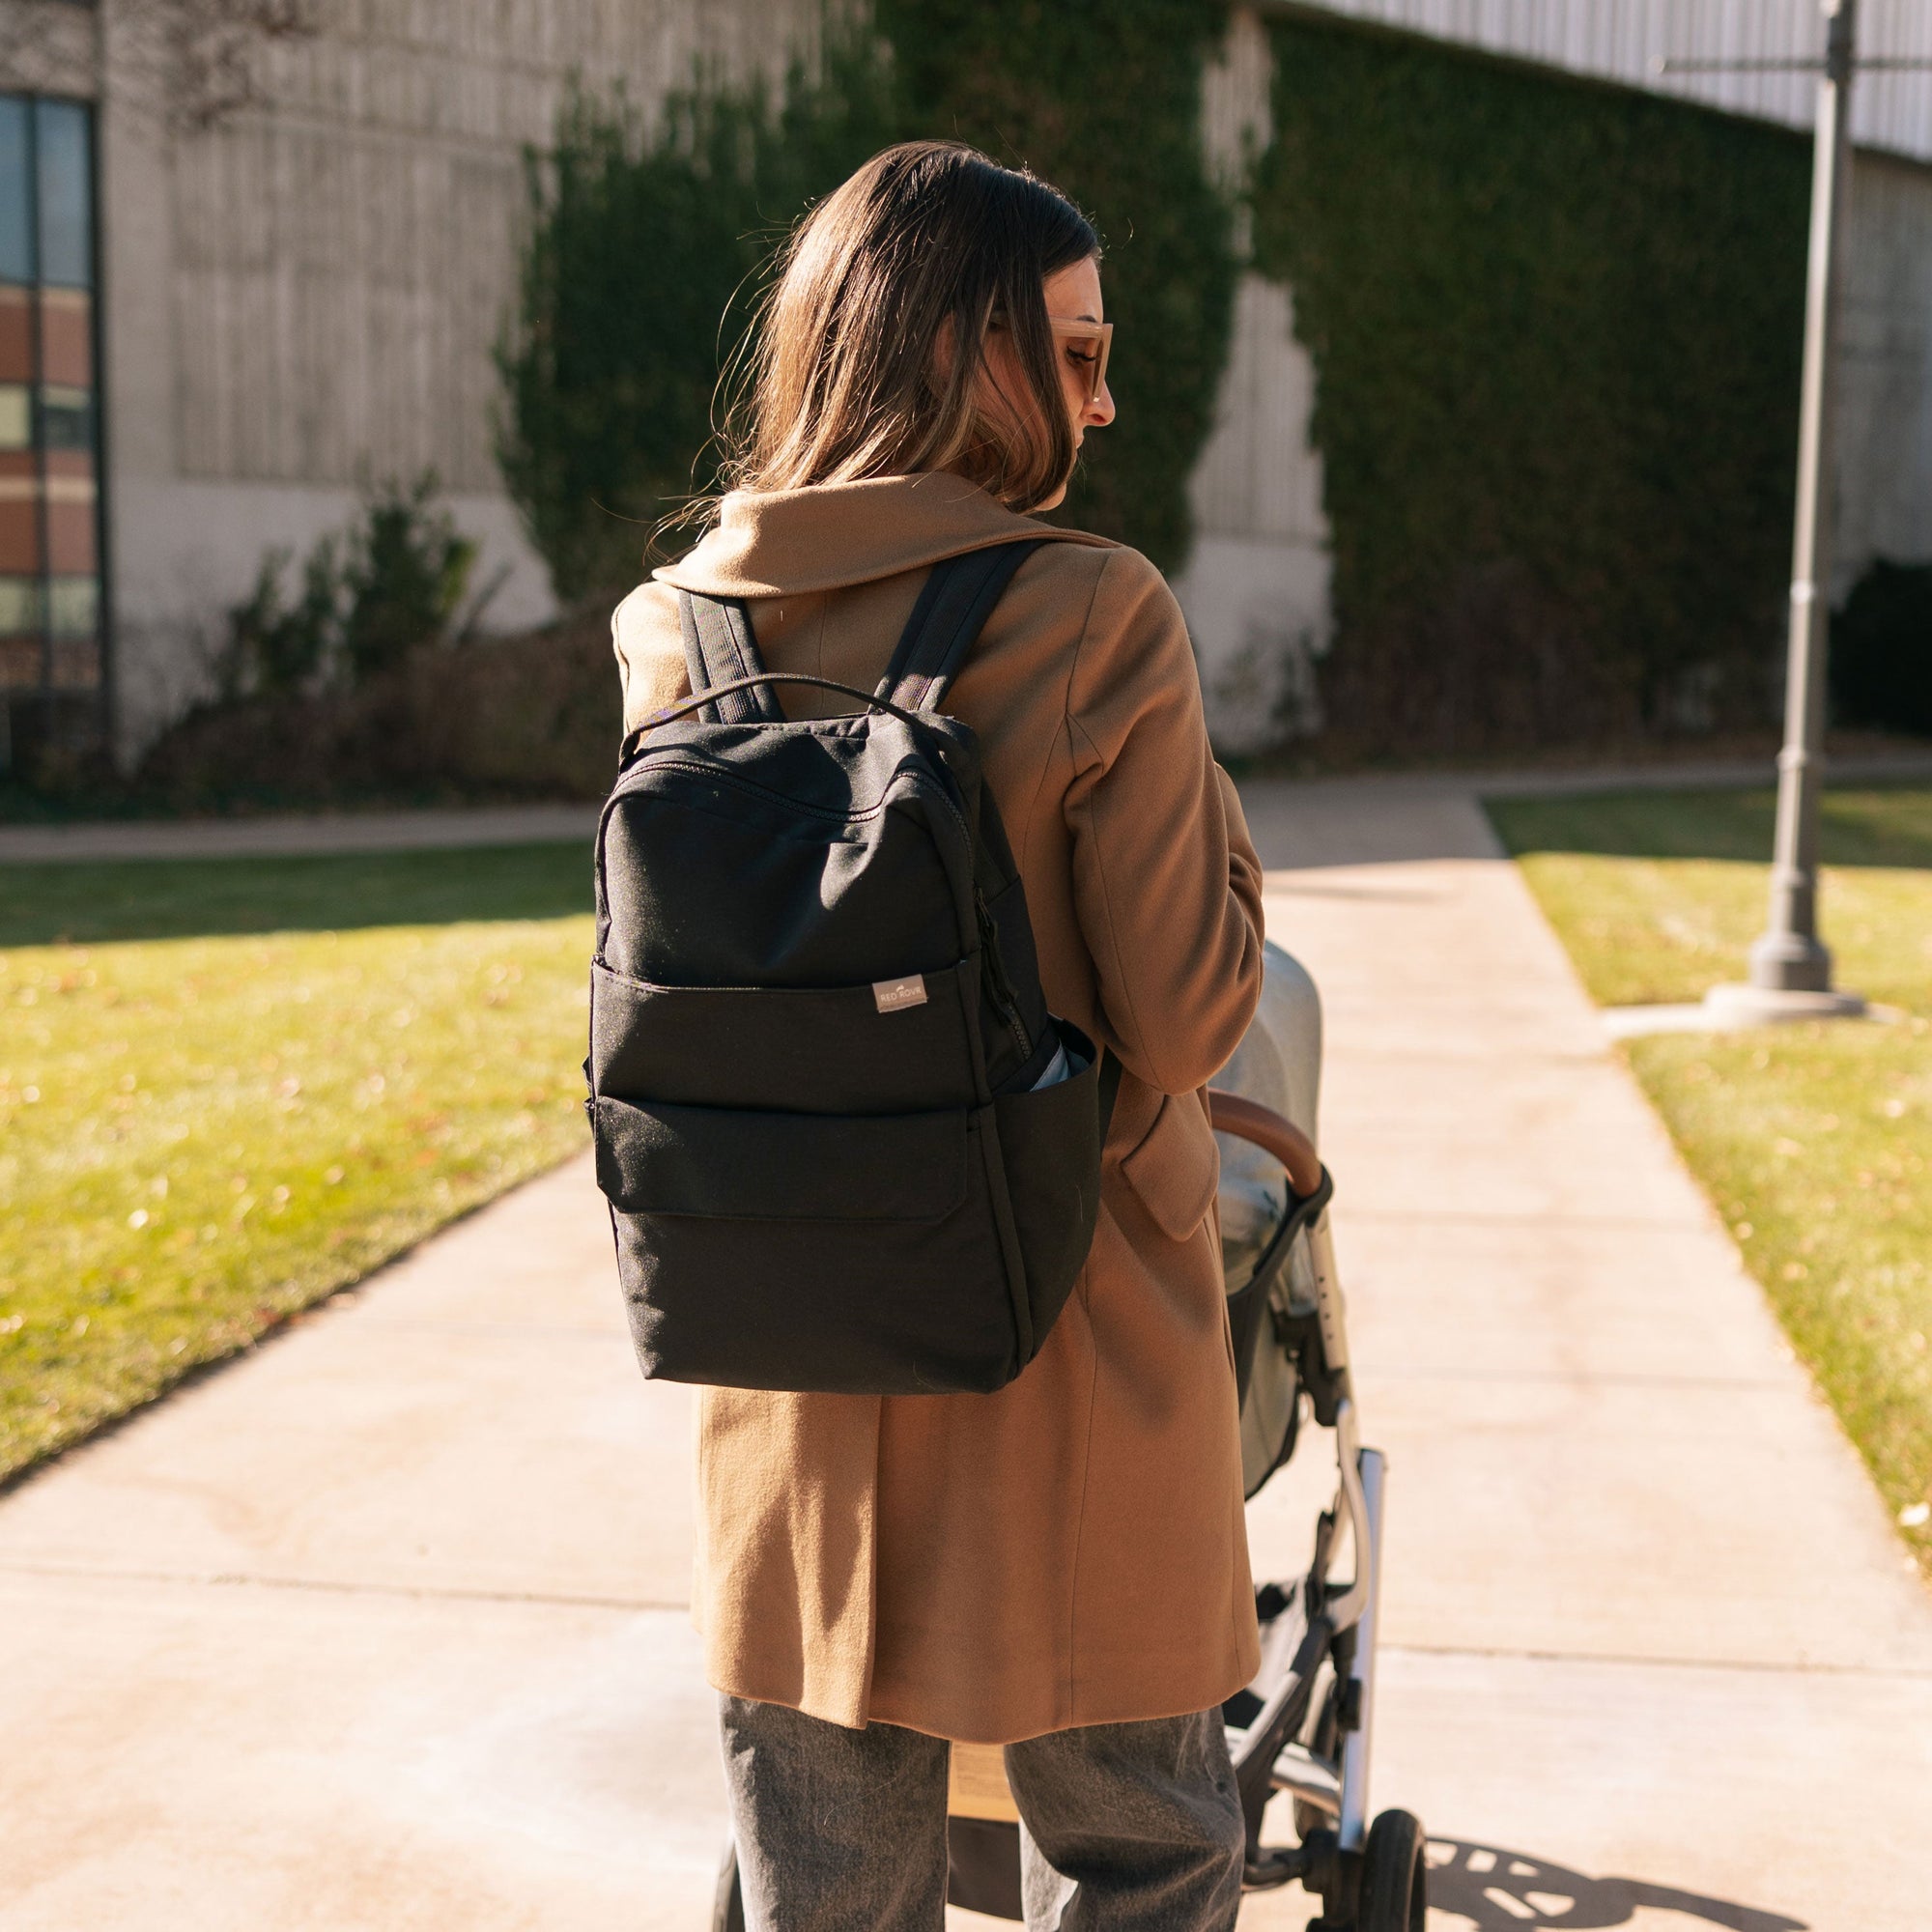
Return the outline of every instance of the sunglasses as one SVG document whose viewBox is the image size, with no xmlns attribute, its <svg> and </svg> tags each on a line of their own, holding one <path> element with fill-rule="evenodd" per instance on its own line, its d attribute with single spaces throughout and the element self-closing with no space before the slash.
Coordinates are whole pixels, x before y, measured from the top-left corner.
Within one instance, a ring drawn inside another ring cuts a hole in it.
<svg viewBox="0 0 1932 1932">
<path fill-rule="evenodd" d="M 1104 385 L 1113 331 L 1112 323 L 1096 323 L 1081 319 L 1048 317 L 1049 327 L 1056 345 L 1062 346 L 1068 359 L 1086 380 L 1085 406 L 1091 406 L 1096 402 Z"/>
</svg>

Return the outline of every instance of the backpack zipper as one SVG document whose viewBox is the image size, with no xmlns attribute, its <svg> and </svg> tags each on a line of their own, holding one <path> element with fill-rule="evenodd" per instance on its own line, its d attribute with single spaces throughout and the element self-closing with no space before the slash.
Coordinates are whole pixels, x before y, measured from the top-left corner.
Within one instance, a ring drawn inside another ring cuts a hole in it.
<svg viewBox="0 0 1932 1932">
<path fill-rule="evenodd" d="M 684 771 L 748 794 L 763 798 L 798 813 L 838 823 L 858 823 L 876 817 L 892 804 L 890 790 L 868 806 L 849 812 L 810 805 L 717 765 L 693 759 L 665 757 L 651 767 L 646 777 L 668 771 Z M 931 799 L 944 810 L 969 846 L 973 840 L 964 815 L 946 791 L 916 773 L 908 774 L 907 790 Z M 628 785 L 621 782 L 611 797 L 633 796 L 647 789 L 643 782 Z"/>
<path fill-rule="evenodd" d="M 974 892 L 976 918 L 995 1004 L 1018 1048 L 1023 1065 L 1035 1050 L 1018 1009 L 1018 1000 L 999 952 L 997 928 L 981 890 L 976 882 Z M 753 795 L 763 797 L 801 813 L 847 823 L 875 816 L 888 806 L 889 798 L 883 795 L 874 805 L 858 813 L 838 812 L 797 802 L 775 790 L 705 761 L 675 755 L 659 759 L 651 771 L 683 770 Z M 973 841 L 965 817 L 945 790 L 914 774 L 910 788 L 934 800 L 954 823 L 970 848 Z M 628 795 L 645 789 L 643 782 L 626 785 L 627 770 L 615 789 Z M 642 760 L 632 770 L 644 771 Z"/>
<path fill-rule="evenodd" d="M 976 916 L 995 1005 L 1000 1010 L 1019 1049 L 1023 1065 L 1032 1055 L 1033 1047 L 1018 1009 L 1017 996 L 1007 974 L 999 949 L 997 927 L 980 888 L 976 883 L 974 891 Z"/>
</svg>

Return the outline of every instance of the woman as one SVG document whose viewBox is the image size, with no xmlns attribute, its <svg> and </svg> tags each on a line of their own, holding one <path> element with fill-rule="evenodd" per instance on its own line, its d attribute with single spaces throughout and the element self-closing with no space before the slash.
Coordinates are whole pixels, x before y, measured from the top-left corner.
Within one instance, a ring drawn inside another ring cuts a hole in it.
<svg viewBox="0 0 1932 1932">
<path fill-rule="evenodd" d="M 696 1610 L 716 1689 L 749 1920 L 777 1932 L 895 1932 L 943 1923 L 949 1740 L 1001 1745 L 1022 1818 L 1029 1924 L 1191 1932 L 1235 1924 L 1243 1833 L 1217 1706 L 1254 1674 L 1258 1643 L 1243 1525 L 1235 1391 L 1213 1211 L 1218 1168 L 1202 1089 L 1244 1033 L 1262 982 L 1261 874 L 1235 792 L 1208 749 L 1194 661 L 1180 612 L 1158 572 L 1131 549 L 1032 520 L 1062 501 L 1084 434 L 1111 422 L 1097 239 L 1051 186 L 953 144 L 911 143 L 879 155 L 805 218 L 785 249 L 736 422 L 734 486 L 701 543 L 626 600 L 614 620 L 628 730 L 688 692 L 676 589 L 745 599 L 767 668 L 873 687 L 933 562 L 993 544 L 1038 536 L 959 674 L 946 708 L 973 727 L 1025 881 L 1047 1001 L 1122 1060 L 1096 1237 L 1081 1282 L 1036 1361 L 1000 1394 L 898 1398 L 704 1390 L 699 1407 Z M 842 709 L 829 695 L 780 687 L 792 717 Z"/>
</svg>

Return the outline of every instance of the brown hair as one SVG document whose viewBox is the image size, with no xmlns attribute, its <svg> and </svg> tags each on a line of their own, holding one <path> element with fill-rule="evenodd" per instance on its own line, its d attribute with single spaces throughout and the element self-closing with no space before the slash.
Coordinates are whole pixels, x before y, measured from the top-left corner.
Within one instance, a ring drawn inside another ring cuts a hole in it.
<svg viewBox="0 0 1932 1932">
<path fill-rule="evenodd" d="M 723 432 L 729 486 L 767 491 L 938 469 L 960 472 L 1013 509 L 1032 509 L 1068 481 L 1076 456 L 1042 294 L 1045 277 L 1100 252 L 1096 233 L 1067 199 L 1029 172 L 1005 167 L 960 143 L 922 141 L 897 145 L 875 156 L 799 222 L 778 256 Z M 1027 392 L 997 416 L 974 407 L 975 379 L 985 364 L 984 335 L 995 325 L 1009 329 Z"/>
</svg>

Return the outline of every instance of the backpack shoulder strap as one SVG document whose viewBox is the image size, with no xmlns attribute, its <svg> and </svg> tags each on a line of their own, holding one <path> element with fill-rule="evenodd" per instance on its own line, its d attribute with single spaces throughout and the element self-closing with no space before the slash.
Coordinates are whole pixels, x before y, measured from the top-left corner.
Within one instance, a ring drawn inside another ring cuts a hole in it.
<svg viewBox="0 0 1932 1932">
<path fill-rule="evenodd" d="M 933 565 L 875 694 L 909 710 L 936 710 L 984 624 L 1019 566 L 1046 539 L 1025 539 L 949 557 Z"/>
<path fill-rule="evenodd" d="M 765 672 L 744 602 L 737 599 L 723 599 L 680 589 L 679 610 L 690 684 L 694 695 Z M 731 693 L 693 714 L 706 723 L 733 724 L 783 723 L 783 714 L 767 685 Z"/>
</svg>

